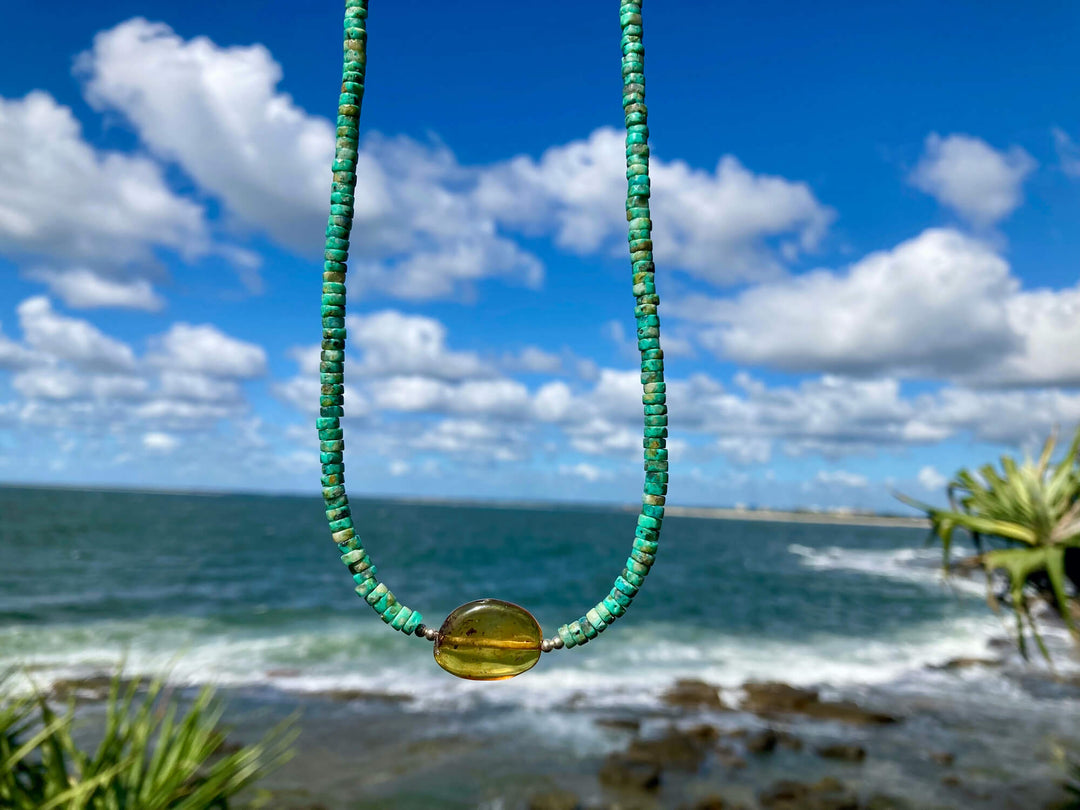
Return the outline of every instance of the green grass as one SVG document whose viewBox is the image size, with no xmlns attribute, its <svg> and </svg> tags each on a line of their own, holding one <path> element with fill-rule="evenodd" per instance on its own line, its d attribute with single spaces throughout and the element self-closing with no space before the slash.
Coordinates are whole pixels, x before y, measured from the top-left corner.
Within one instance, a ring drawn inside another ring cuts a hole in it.
<svg viewBox="0 0 1080 810">
<path fill-rule="evenodd" d="M 76 713 L 73 696 L 64 711 L 55 711 L 43 695 L 0 698 L 0 807 L 18 810 L 194 810 L 230 808 L 233 797 L 291 756 L 291 744 L 296 736 L 290 720 L 271 730 L 261 742 L 231 750 L 220 724 L 223 707 L 210 689 L 203 689 L 185 710 L 173 695 L 164 694 L 164 680 L 123 682 L 118 674 L 112 679 L 100 743 L 93 752 L 82 751 L 71 736 Z"/>
</svg>

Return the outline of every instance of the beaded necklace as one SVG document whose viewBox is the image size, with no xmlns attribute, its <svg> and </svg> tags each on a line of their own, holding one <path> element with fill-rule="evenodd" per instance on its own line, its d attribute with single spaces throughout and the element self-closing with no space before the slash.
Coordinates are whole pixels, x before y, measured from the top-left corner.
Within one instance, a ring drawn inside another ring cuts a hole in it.
<svg viewBox="0 0 1080 810">
<path fill-rule="evenodd" d="M 357 533 L 344 486 L 342 415 L 345 338 L 346 265 L 354 208 L 359 117 L 365 82 L 368 0 L 346 0 L 343 76 L 338 111 L 330 213 L 327 227 L 321 304 L 322 330 L 320 415 L 317 422 L 321 453 L 323 494 L 331 535 L 356 583 L 356 592 L 393 629 L 434 642 L 434 655 L 438 664 L 453 675 L 474 680 L 499 680 L 515 676 L 535 665 L 544 652 L 584 645 L 625 614 L 655 560 L 668 482 L 666 386 L 663 375 L 663 353 L 660 347 L 651 235 L 648 131 L 644 81 L 641 0 L 623 0 L 620 4 L 623 92 L 626 133 L 627 220 L 644 406 L 644 491 L 631 552 L 608 594 L 580 618 L 559 627 L 554 637 L 544 638 L 537 620 L 522 607 L 495 598 L 470 602 L 451 612 L 438 631 L 422 623 L 422 614 L 399 602 L 377 575 L 377 570 Z"/>
</svg>

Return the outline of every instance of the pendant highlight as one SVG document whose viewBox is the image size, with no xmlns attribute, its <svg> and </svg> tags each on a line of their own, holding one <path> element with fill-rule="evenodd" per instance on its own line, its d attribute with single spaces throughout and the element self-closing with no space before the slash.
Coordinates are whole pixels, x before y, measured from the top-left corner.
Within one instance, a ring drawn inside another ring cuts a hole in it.
<svg viewBox="0 0 1080 810">
<path fill-rule="evenodd" d="M 542 631 L 538 623 L 530 613 L 518 605 L 497 599 L 483 599 L 467 603 L 454 610 L 446 619 L 440 629 L 434 645 L 434 660 L 446 671 L 460 678 L 474 680 L 501 680 L 511 678 L 533 667 L 540 658 L 541 652 Z"/>
</svg>

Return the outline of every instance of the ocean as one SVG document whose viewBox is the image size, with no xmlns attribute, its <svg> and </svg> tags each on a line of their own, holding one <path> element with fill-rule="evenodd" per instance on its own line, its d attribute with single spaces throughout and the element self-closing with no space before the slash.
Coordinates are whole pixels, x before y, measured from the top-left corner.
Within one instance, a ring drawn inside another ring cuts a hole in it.
<svg viewBox="0 0 1080 810">
<path fill-rule="evenodd" d="M 983 581 L 940 578 L 940 551 L 917 529 L 667 518 L 656 565 L 627 615 L 585 647 L 545 654 L 533 670 L 508 682 L 480 683 L 455 679 L 434 664 L 430 643 L 392 631 L 353 593 L 353 583 L 330 540 L 319 498 L 0 488 L 0 669 L 16 669 L 15 689 L 112 672 L 122 662 L 126 674 L 168 674 L 181 688 L 215 683 L 229 702 L 238 733 L 252 735 L 281 715 L 301 709 L 301 755 L 269 782 L 308 807 L 524 808 L 535 792 L 564 787 L 595 803 L 607 800 L 594 771 L 605 755 L 626 746 L 627 732 L 602 721 L 638 717 L 644 735 L 670 724 L 708 722 L 723 730 L 763 728 L 765 721 L 741 711 L 675 712 L 662 697 L 678 678 L 694 678 L 720 686 L 726 702 L 736 705 L 747 680 L 773 680 L 821 689 L 821 696 L 899 715 L 903 722 L 876 729 L 794 718 L 773 722 L 815 744 L 856 741 L 868 751 L 864 763 L 836 765 L 806 752 L 753 758 L 737 770 L 709 765 L 637 800 L 656 807 L 677 807 L 713 790 L 752 804 L 755 794 L 776 778 L 837 774 L 860 792 L 904 797 L 916 807 L 1039 807 L 1057 795 L 1064 751 L 1080 751 L 1080 682 L 1076 660 L 1062 631 L 1048 631 L 1062 680 L 1048 678 L 1044 663 L 1022 664 L 1005 641 L 1012 628 L 987 607 Z M 635 514 L 614 508 L 439 505 L 353 499 L 363 539 L 390 589 L 434 626 L 461 603 L 489 596 L 520 604 L 534 613 L 547 635 L 594 604 L 609 588 L 632 544 Z M 959 658 L 999 658 L 1001 664 L 939 668 Z M 956 758 L 947 772 L 929 754 L 945 750 Z"/>
</svg>

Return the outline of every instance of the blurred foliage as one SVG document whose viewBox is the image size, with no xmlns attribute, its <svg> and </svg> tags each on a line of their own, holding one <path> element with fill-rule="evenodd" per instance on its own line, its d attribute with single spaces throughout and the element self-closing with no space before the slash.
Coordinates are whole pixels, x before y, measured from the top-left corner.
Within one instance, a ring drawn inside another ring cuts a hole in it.
<svg viewBox="0 0 1080 810">
<path fill-rule="evenodd" d="M 1038 592 L 1064 621 L 1075 641 L 1080 642 L 1076 615 L 1077 564 L 1080 558 L 1080 428 L 1060 463 L 1051 466 L 1050 460 L 1056 446 L 1056 435 L 1050 435 L 1037 462 L 1030 459 L 1019 465 L 1009 456 L 1001 456 L 1001 473 L 988 463 L 974 472 L 962 469 L 948 485 L 949 510 L 928 506 L 897 492 L 897 498 L 925 512 L 931 521 L 931 538 L 942 542 L 945 570 L 950 570 L 950 554 L 956 529 L 964 529 L 971 535 L 980 553 L 973 559 L 987 571 L 989 603 L 997 610 L 1000 604 L 992 589 L 992 573 L 1002 570 L 1008 577 L 1008 607 L 1015 615 L 1017 644 L 1026 659 L 1028 655 L 1026 637 L 1029 630 L 1047 661 L 1050 657 L 1031 613 L 1028 591 Z"/>
<path fill-rule="evenodd" d="M 0 807 L 24 810 L 197 810 L 230 808 L 230 799 L 290 757 L 294 736 L 291 718 L 273 729 L 258 744 L 239 747 L 228 745 L 220 724 L 223 709 L 209 688 L 203 689 L 185 710 L 173 695 L 163 694 L 164 679 L 123 681 L 118 673 L 111 682 L 101 740 L 93 754 L 80 749 L 71 736 L 76 709 L 73 695 L 63 713 L 55 710 L 44 695 L 0 697 Z"/>
</svg>

